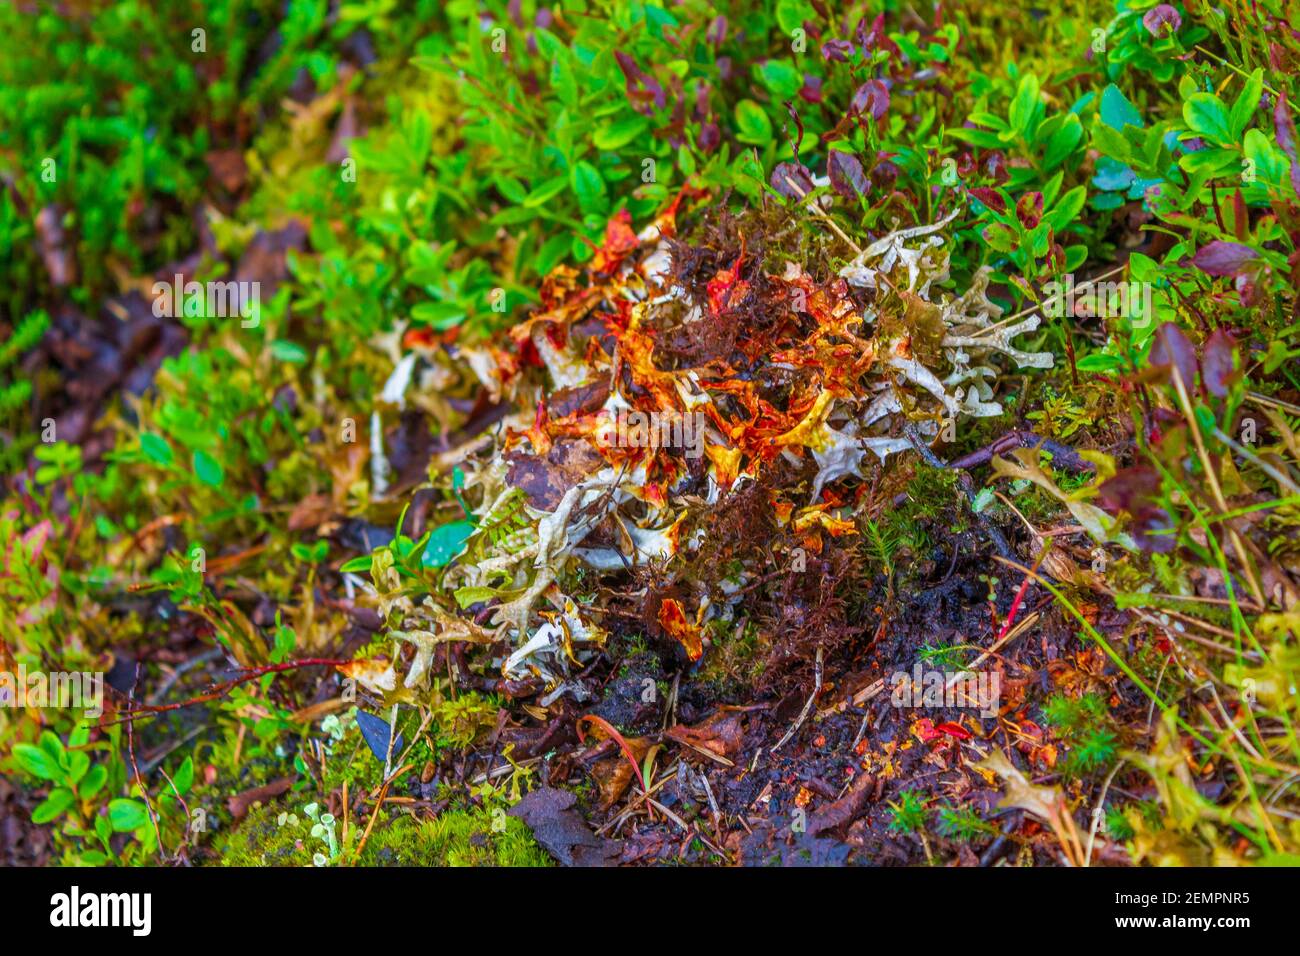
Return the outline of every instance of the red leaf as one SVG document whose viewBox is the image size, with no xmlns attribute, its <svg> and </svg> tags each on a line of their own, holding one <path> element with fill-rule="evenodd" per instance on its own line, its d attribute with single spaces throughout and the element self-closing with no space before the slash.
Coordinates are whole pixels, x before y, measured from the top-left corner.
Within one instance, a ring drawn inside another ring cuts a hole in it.
<svg viewBox="0 0 1300 956">
<path fill-rule="evenodd" d="M 1297 137 L 1296 128 L 1286 99 L 1283 95 L 1277 99 L 1274 114 L 1277 141 L 1279 146 L 1291 160 L 1291 178 L 1294 191 L 1300 196 L 1300 162 L 1297 158 Z"/>
<path fill-rule="evenodd" d="M 1190 342 L 1175 323 L 1166 322 L 1157 329 L 1150 355 L 1150 364 L 1156 368 L 1176 368 L 1185 387 L 1189 390 L 1194 386 L 1197 363 L 1195 352 Z"/>
<path fill-rule="evenodd" d="M 973 735 L 967 730 L 959 724 L 952 722 L 944 722 L 935 726 L 935 730 L 956 738 L 964 740 L 971 739 Z"/>
<path fill-rule="evenodd" d="M 853 200 L 866 193 L 869 187 L 861 162 L 851 154 L 832 149 L 829 153 L 827 166 L 830 182 L 835 191 L 846 199 Z"/>
<path fill-rule="evenodd" d="M 970 194 L 992 210 L 1000 214 L 1005 213 L 1007 208 L 1006 202 L 1002 195 L 992 188 L 986 187 L 978 187 L 969 190 Z"/>
<path fill-rule="evenodd" d="M 1035 191 L 1024 194 L 1017 203 L 1016 212 L 1019 220 L 1026 230 L 1034 230 L 1041 220 L 1043 209 L 1043 196 L 1041 192 Z"/>
<path fill-rule="evenodd" d="M 1175 8 L 1167 4 L 1159 4 L 1145 13 L 1142 21 L 1144 26 L 1151 35 L 1157 37 L 1172 35 L 1181 27 L 1181 17 Z"/>
<path fill-rule="evenodd" d="M 1212 395 L 1222 398 L 1228 394 L 1229 386 L 1236 376 L 1234 365 L 1235 341 L 1231 335 L 1220 329 L 1214 332 L 1205 343 L 1201 366 L 1203 382 L 1206 388 Z"/>
<path fill-rule="evenodd" d="M 1296 128 L 1285 97 L 1279 97 L 1276 103 L 1274 114 L 1277 141 L 1279 146 L 1288 157 L 1295 161 L 1297 138 Z"/>
<path fill-rule="evenodd" d="M 792 162 L 783 162 L 776 165 L 770 177 L 770 183 L 775 190 L 787 199 L 797 201 L 809 195 L 814 190 L 814 185 L 810 171 L 800 163 Z"/>
<path fill-rule="evenodd" d="M 1259 258 L 1254 249 L 1239 243 L 1216 240 L 1199 249 L 1191 261 L 1205 273 L 1214 276 L 1235 276 L 1241 274 L 1248 264 Z"/>
<path fill-rule="evenodd" d="M 881 120 L 887 112 L 890 104 L 890 93 L 884 82 L 878 79 L 873 79 L 864 83 L 858 88 L 853 97 L 851 107 L 853 112 L 857 114 L 868 112 L 877 121 Z"/>
</svg>

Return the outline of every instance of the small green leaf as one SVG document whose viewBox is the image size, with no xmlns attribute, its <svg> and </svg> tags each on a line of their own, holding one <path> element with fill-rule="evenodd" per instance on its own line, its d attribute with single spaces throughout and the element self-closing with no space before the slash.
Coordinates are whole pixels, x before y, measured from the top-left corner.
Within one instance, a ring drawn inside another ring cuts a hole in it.
<svg viewBox="0 0 1300 956">
<path fill-rule="evenodd" d="M 41 779 L 50 780 L 62 779 L 64 774 L 54 757 L 45 750 L 29 743 L 19 743 L 12 746 L 13 754 L 21 769 L 28 773 Z"/>
<path fill-rule="evenodd" d="M 165 439 L 155 433 L 145 432 L 140 435 L 141 450 L 147 459 L 161 465 L 170 465 L 173 461 L 173 455 L 171 447 Z"/>
<path fill-rule="evenodd" d="M 580 209 L 585 213 L 597 211 L 606 204 L 605 184 L 598 170 L 590 162 L 580 161 L 574 165 L 571 175 L 571 183 L 574 193 L 578 199 Z"/>
<path fill-rule="evenodd" d="M 186 794 L 190 789 L 193 783 L 194 775 L 194 768 L 192 758 L 188 756 L 174 774 L 173 778 L 173 782 L 177 791 L 182 795 Z"/>
<path fill-rule="evenodd" d="M 68 751 L 68 780 L 74 784 L 82 779 L 90 767 L 90 756 L 83 751 Z"/>
<path fill-rule="evenodd" d="M 1076 186 L 1061 197 L 1051 211 L 1046 215 L 1045 219 L 1058 234 L 1074 221 L 1086 202 L 1086 190 L 1084 186 Z"/>
<path fill-rule="evenodd" d="M 363 572 L 367 573 L 371 570 L 372 560 L 372 555 L 363 555 L 345 562 L 339 569 L 339 573 L 358 573 Z"/>
<path fill-rule="evenodd" d="M 787 63 L 779 60 L 770 60 L 760 68 L 759 73 L 765 86 L 780 100 L 786 100 L 795 96 L 803 86 L 803 76 L 799 71 Z"/>
<path fill-rule="evenodd" d="M 75 801 L 75 794 L 69 789 L 61 787 L 52 791 L 47 799 L 40 804 L 32 811 L 31 820 L 34 824 L 42 825 L 55 819 L 64 813 Z"/>
<path fill-rule="evenodd" d="M 738 131 L 737 138 L 743 142 L 762 146 L 771 141 L 773 134 L 771 122 L 764 110 L 752 100 L 744 99 L 737 103 L 735 110 L 735 117 Z"/>
<path fill-rule="evenodd" d="M 1240 141 L 1255 112 L 1259 107 L 1263 88 L 1263 69 L 1256 69 L 1246 81 L 1245 86 L 1232 106 L 1230 121 L 1232 142 Z"/>
<path fill-rule="evenodd" d="M 565 190 L 569 186 L 568 176 L 558 176 L 535 187 L 528 195 L 523 202 L 524 207 L 532 208 L 542 205 Z"/>
<path fill-rule="evenodd" d="M 1218 97 L 1208 93 L 1196 93 L 1187 99 L 1183 107 L 1184 119 L 1190 129 L 1220 146 L 1233 142 L 1230 120 L 1225 106 Z"/>
<path fill-rule="evenodd" d="M 779 27 L 788 36 L 793 34 L 796 29 L 801 29 L 804 22 L 817 22 L 818 18 L 815 8 L 806 0 L 778 0 L 776 7 L 776 16 Z"/>
<path fill-rule="evenodd" d="M 1028 135 L 1039 100 L 1039 81 L 1035 74 L 1026 74 L 1020 80 L 1016 94 L 1011 103 L 1008 118 L 1010 128 L 1023 136 Z"/>
<path fill-rule="evenodd" d="M 443 331 L 457 325 L 465 319 L 466 315 L 465 309 L 451 302 L 423 302 L 411 307 L 411 318 L 415 321 L 429 326 L 436 330 Z"/>
<path fill-rule="evenodd" d="M 457 521 L 442 526 L 432 531 L 428 538 L 421 562 L 424 567 L 442 567 L 458 555 L 469 537 L 475 529 L 475 525 L 468 521 Z"/>
<path fill-rule="evenodd" d="M 277 360 L 294 364 L 305 364 L 308 358 L 308 353 L 304 348 L 296 343 L 287 340 L 277 339 L 272 342 L 271 347 L 272 356 Z"/>
<path fill-rule="evenodd" d="M 1049 170 L 1053 169 L 1072 153 L 1082 138 L 1083 132 L 1082 126 L 1077 116 L 1069 113 L 1060 127 L 1050 137 L 1044 157 L 1044 167 Z"/>
<path fill-rule="evenodd" d="M 1102 373 L 1111 371 L 1122 366 L 1124 361 L 1119 357 L 1102 352 L 1094 352 L 1079 359 L 1076 366 L 1079 371 Z"/>
<path fill-rule="evenodd" d="M 460 608 L 465 609 L 476 603 L 485 602 L 497 596 L 498 592 L 496 588 L 486 587 L 463 586 L 452 593 Z"/>
<path fill-rule="evenodd" d="M 200 481 L 212 487 L 219 487 L 224 479 L 224 471 L 219 462 L 206 452 L 201 450 L 196 450 L 193 455 L 193 470 Z"/>
<path fill-rule="evenodd" d="M 1143 122 L 1140 114 L 1115 84 L 1106 87 L 1102 95 L 1100 107 L 1100 115 L 1103 122 L 1112 129 L 1122 132 L 1126 124 L 1142 128 Z"/>
<path fill-rule="evenodd" d="M 593 143 L 598 150 L 615 150 L 626 145 L 641 136 L 649 126 L 648 120 L 640 116 L 635 116 L 603 127 L 597 131 L 593 137 Z"/>
<path fill-rule="evenodd" d="M 78 793 L 82 800 L 86 800 L 94 796 L 107 783 L 108 773 L 106 767 L 97 763 L 88 772 L 78 786 Z"/>
<path fill-rule="evenodd" d="M 149 822 L 147 810 L 141 802 L 132 799 L 118 798 L 109 802 L 109 819 L 114 832 L 129 832 L 135 830 Z"/>
</svg>

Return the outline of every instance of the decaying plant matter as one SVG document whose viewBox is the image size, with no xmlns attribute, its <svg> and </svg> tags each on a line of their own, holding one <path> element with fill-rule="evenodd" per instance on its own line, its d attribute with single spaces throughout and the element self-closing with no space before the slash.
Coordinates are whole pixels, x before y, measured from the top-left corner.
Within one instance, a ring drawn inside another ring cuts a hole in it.
<svg viewBox="0 0 1300 956">
<path fill-rule="evenodd" d="M 1023 352 L 1011 341 L 1038 326 L 1037 314 L 1007 323 L 987 295 L 988 269 L 979 270 L 966 293 L 954 298 L 935 291 L 949 276 L 943 231 L 958 210 L 930 225 L 893 232 L 873 243 L 835 273 L 825 263 L 789 261 L 769 272 L 750 221 L 731 220 L 678 236 L 683 193 L 648 229 L 634 235 L 626 217 L 615 217 L 585 274 L 561 265 L 546 279 L 540 308 L 510 331 L 507 347 L 465 351 L 465 360 L 491 396 L 514 407 L 490 453 L 466 462 L 468 494 L 477 496 L 477 531 L 448 577 L 462 606 L 490 605 L 490 622 L 514 649 L 501 663 L 504 679 L 540 678 L 551 701 L 607 636 L 590 575 L 583 594 L 567 593 L 560 582 L 578 567 L 599 576 L 654 569 L 652 622 L 694 662 L 705 652 L 705 625 L 712 620 L 734 621 L 752 583 L 770 570 L 770 552 L 707 573 L 682 574 L 699 553 L 717 550 L 715 516 L 743 497 L 763 512 L 788 549 L 822 554 L 825 540 L 858 534 L 854 488 L 874 464 L 912 446 L 900 429 L 905 421 L 930 438 L 959 418 L 1000 415 L 994 391 L 1001 365 L 1050 368 L 1051 354 Z M 521 508 L 528 521 L 501 535 L 502 517 Z M 407 685 L 425 673 L 418 658 Z"/>
</svg>

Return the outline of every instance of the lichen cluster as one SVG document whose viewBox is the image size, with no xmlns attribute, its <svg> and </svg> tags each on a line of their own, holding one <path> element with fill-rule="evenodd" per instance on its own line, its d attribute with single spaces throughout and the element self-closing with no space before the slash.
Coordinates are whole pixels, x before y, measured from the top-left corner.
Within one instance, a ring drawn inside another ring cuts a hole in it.
<svg viewBox="0 0 1300 956">
<path fill-rule="evenodd" d="M 989 269 L 980 269 L 960 297 L 938 291 L 950 277 L 943 231 L 959 210 L 928 226 L 895 231 L 875 241 L 834 274 L 824 263 L 786 263 L 770 274 L 743 223 L 679 237 L 677 220 L 683 203 L 708 198 L 683 194 L 638 235 L 621 216 L 609 222 L 605 242 L 583 273 L 561 265 L 544 282 L 542 304 L 498 345 L 460 351 L 462 360 L 493 397 L 514 407 L 490 448 L 462 461 L 478 527 L 446 581 L 463 607 L 492 604 L 485 628 L 470 625 L 429 598 L 400 633 L 428 636 L 406 679 L 408 687 L 423 679 L 428 648 L 438 641 L 508 637 L 512 651 L 499 662 L 505 679 L 540 678 L 551 700 L 568 687 L 573 670 L 606 642 L 607 631 L 588 603 L 596 589 L 566 594 L 559 583 L 567 567 L 580 564 L 598 577 L 653 566 L 662 586 L 681 585 L 681 592 L 658 603 L 655 622 L 696 661 L 704 651 L 705 623 L 733 619 L 747 584 L 762 568 L 738 567 L 719 582 L 678 580 L 673 558 L 691 556 L 716 533 L 707 517 L 719 505 L 781 464 L 785 479 L 763 491 L 776 522 L 816 548 L 822 537 L 856 534 L 850 500 L 830 490 L 910 446 L 904 422 L 929 439 L 958 419 L 1002 414 L 994 395 L 1000 356 L 1018 367 L 1049 368 L 1052 355 L 1020 351 L 1011 340 L 1038 327 L 1037 314 L 1006 322 L 987 294 Z M 514 507 L 527 517 L 510 534 L 499 534 L 500 516 Z"/>
</svg>

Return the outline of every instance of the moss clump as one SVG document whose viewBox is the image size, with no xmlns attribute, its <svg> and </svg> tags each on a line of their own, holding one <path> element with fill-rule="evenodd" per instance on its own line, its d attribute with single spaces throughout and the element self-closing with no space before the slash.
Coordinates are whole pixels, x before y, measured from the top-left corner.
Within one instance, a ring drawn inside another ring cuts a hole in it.
<svg viewBox="0 0 1300 956">
<path fill-rule="evenodd" d="M 310 838 L 308 827 L 279 823 L 279 818 L 286 808 L 277 802 L 254 807 L 240 824 L 214 840 L 214 848 L 218 855 L 219 865 L 236 867 L 245 866 L 311 866 L 315 841 Z"/>
<path fill-rule="evenodd" d="M 364 846 L 358 866 L 471 866 L 536 867 L 552 865 L 548 856 L 534 840 L 527 826 L 498 807 L 490 809 L 449 810 L 432 820 L 419 820 L 405 812 L 377 822 Z M 287 808 L 279 803 L 255 807 L 241 823 L 213 843 L 221 866 L 311 866 L 315 855 L 325 850 L 323 842 L 310 836 L 312 823 L 298 807 L 282 824 L 281 819 Z M 353 846 L 340 848 L 339 859 L 349 859 L 364 828 L 355 826 L 348 838 Z"/>
<path fill-rule="evenodd" d="M 503 808 L 446 811 L 434 820 L 420 821 L 409 815 L 396 816 L 386 825 L 377 825 L 368 840 L 360 861 L 361 865 L 542 867 L 551 865 L 550 859 L 533 838 L 527 826 L 517 819 L 507 816 Z"/>
</svg>

